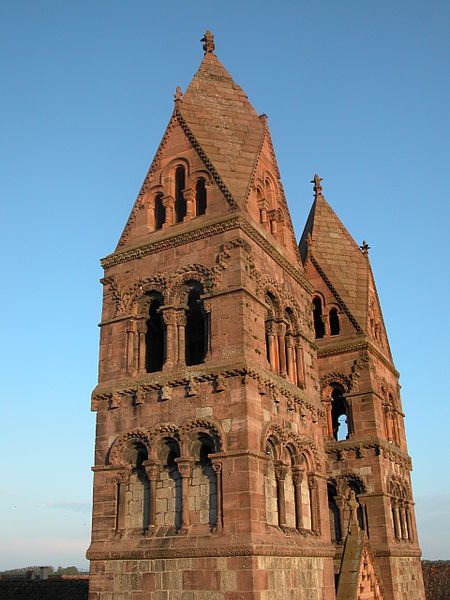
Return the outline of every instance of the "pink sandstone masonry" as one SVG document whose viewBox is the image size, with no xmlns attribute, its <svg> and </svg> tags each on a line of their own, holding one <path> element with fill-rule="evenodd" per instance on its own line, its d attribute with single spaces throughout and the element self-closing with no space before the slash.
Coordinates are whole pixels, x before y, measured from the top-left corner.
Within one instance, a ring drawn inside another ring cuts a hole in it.
<svg viewBox="0 0 450 600">
<path fill-rule="evenodd" d="M 324 198 L 320 177 L 314 177 L 314 202 L 298 247 L 285 197 L 265 115 L 258 116 L 245 94 L 217 59 L 213 35 L 204 34 L 204 59 L 185 93 L 177 87 L 173 114 L 115 251 L 101 262 L 105 269 L 98 384 L 92 395 L 92 408 L 97 414 L 92 541 L 87 555 L 91 562 L 89 600 L 276 600 L 293 599 L 424 600 L 424 595 L 402 408 L 398 382 L 369 260 L 367 243 L 359 248 Z"/>
</svg>

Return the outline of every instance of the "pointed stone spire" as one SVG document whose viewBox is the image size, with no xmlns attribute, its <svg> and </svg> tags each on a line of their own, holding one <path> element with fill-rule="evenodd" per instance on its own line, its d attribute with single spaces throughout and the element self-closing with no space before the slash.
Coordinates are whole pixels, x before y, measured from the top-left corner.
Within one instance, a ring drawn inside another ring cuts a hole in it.
<svg viewBox="0 0 450 600">
<path fill-rule="evenodd" d="M 208 30 L 202 39 L 205 54 L 198 70 L 184 93 L 179 112 L 190 131 L 232 195 L 237 205 L 244 202 L 256 159 L 266 127 L 244 92 L 231 76 L 214 53 L 214 38 Z"/>
<path fill-rule="evenodd" d="M 210 30 L 207 30 L 201 40 L 202 43 L 203 41 L 203 48 L 205 55 L 208 53 L 213 53 L 215 49 L 215 45 L 214 36 Z"/>
</svg>

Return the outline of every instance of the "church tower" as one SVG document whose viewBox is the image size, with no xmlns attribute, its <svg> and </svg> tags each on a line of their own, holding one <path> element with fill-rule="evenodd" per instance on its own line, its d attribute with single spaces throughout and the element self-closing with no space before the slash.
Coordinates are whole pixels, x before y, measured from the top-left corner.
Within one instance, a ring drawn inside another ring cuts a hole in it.
<svg viewBox="0 0 450 600">
<path fill-rule="evenodd" d="M 341 580 L 345 562 L 346 535 L 350 524 L 349 498 L 354 497 L 357 528 L 368 543 L 384 598 L 425 599 L 410 479 L 411 461 L 407 451 L 398 373 L 394 366 L 369 258 L 369 247 L 365 241 L 359 248 L 322 194 L 321 178 L 316 175 L 313 180 L 315 197 L 300 243 L 300 248 L 306 275 L 313 288 L 313 322 L 316 341 L 322 405 L 326 415 L 324 431 L 328 481 L 328 501 L 332 542 L 336 548 L 335 571 Z M 338 598 L 354 597 L 349 595 L 340 596 L 338 586 Z"/>
<path fill-rule="evenodd" d="M 319 177 L 315 183 L 316 199 L 298 250 L 265 115 L 259 115 L 215 55 L 214 38 L 208 31 L 203 38 L 204 57 L 185 94 L 177 87 L 173 113 L 115 251 L 101 261 L 105 271 L 98 384 L 92 395 L 92 408 L 97 414 L 92 541 L 87 555 L 91 562 L 90 600 L 196 599 L 239 600 L 330 600 L 354 597 L 369 600 L 423 599 L 417 539 L 398 386 L 365 245 L 360 251 L 322 196 Z"/>
</svg>

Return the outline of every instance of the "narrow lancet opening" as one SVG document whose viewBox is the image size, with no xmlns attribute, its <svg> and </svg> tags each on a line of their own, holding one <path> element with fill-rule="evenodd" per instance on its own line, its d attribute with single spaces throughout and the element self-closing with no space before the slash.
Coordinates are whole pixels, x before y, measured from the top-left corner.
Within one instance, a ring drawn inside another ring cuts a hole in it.
<svg viewBox="0 0 450 600">
<path fill-rule="evenodd" d="M 163 194 L 158 194 L 155 200 L 154 215 L 155 229 L 158 230 L 162 228 L 165 222 L 166 218 L 166 212 L 165 208 L 163 204 Z"/>
<path fill-rule="evenodd" d="M 197 287 L 193 287 L 189 292 L 187 302 L 185 340 L 186 365 L 189 366 L 203 363 L 205 359 L 207 351 L 207 336 L 208 332 L 207 321 L 207 315 L 204 309 L 201 297 L 201 290 Z"/>
<path fill-rule="evenodd" d="M 175 214 L 177 223 L 182 222 L 187 213 L 186 206 L 186 201 L 184 197 L 185 181 L 185 168 L 181 166 L 178 166 L 175 172 Z"/>
<path fill-rule="evenodd" d="M 329 313 L 330 333 L 332 335 L 339 335 L 340 331 L 340 327 L 339 318 L 338 312 L 336 308 L 332 308 Z"/>
<path fill-rule="evenodd" d="M 348 439 L 352 431 L 352 426 L 349 406 L 344 396 L 343 391 L 340 387 L 335 387 L 333 390 L 331 395 L 332 399 L 332 409 L 331 407 L 332 420 L 333 436 L 336 441 L 342 441 Z"/>
<path fill-rule="evenodd" d="M 205 179 L 201 178 L 197 181 L 196 188 L 196 216 L 200 216 L 206 213 L 207 203 L 207 196 Z"/>
<path fill-rule="evenodd" d="M 316 339 L 324 338 L 325 330 L 324 325 L 322 317 L 322 303 L 320 298 L 317 295 L 313 300 L 313 318 L 315 335 Z"/>
<path fill-rule="evenodd" d="M 165 359 L 165 328 L 162 316 L 159 310 L 162 304 L 162 298 L 159 294 L 155 294 L 151 299 L 149 307 L 149 317 L 147 321 L 146 344 L 146 372 L 156 372 L 161 370 Z"/>
</svg>

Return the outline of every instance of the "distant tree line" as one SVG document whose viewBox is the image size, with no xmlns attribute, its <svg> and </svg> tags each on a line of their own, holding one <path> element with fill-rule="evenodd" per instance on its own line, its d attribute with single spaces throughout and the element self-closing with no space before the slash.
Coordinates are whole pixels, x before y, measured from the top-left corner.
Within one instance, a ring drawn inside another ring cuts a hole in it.
<svg viewBox="0 0 450 600">
<path fill-rule="evenodd" d="M 426 596 L 427 600 L 450 600 L 450 561 L 430 561 L 424 560 L 422 564 Z"/>
<path fill-rule="evenodd" d="M 32 572 L 38 577 L 40 575 L 41 567 L 43 566 L 28 566 L 26 567 L 18 568 L 14 569 L 1 571 L 0 575 L 3 575 L 11 577 L 18 576 L 25 576 L 27 573 Z M 48 566 L 48 575 L 51 576 L 74 575 L 79 575 L 80 573 L 79 569 L 75 566 L 71 566 L 65 567 L 60 566 L 58 567 Z"/>
</svg>

